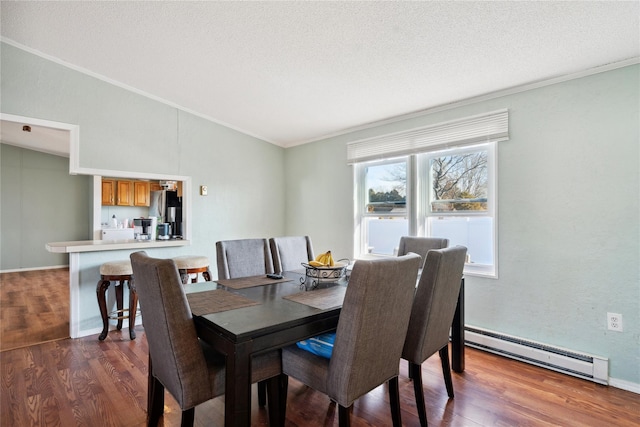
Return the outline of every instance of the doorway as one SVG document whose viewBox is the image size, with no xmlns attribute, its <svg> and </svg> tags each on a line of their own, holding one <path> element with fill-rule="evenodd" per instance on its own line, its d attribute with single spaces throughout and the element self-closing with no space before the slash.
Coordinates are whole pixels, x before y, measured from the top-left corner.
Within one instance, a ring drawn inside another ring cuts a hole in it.
<svg viewBox="0 0 640 427">
<path fill-rule="evenodd" d="M 30 266 L 23 262 L 24 257 L 16 256 L 7 256 L 4 252 L 2 265 L 0 269 L 0 299 L 2 306 L 0 317 L 0 351 L 66 338 L 70 336 L 70 281 L 68 264 L 68 260 L 48 262 L 37 259 Z M 0 114 L 0 141 L 4 145 L 16 147 L 21 150 L 12 149 L 12 153 L 30 153 L 39 152 L 43 159 L 53 156 L 68 158 L 68 174 L 71 175 L 73 143 L 74 138 L 77 146 L 77 126 L 20 116 Z M 8 221 L 3 226 L 3 234 L 15 234 L 18 238 L 14 239 L 12 244 L 2 244 L 2 251 L 8 251 L 25 253 L 42 251 L 42 247 L 32 234 L 31 228 L 21 225 L 23 216 L 21 212 L 6 211 L 12 203 L 5 202 L 23 203 L 27 199 L 33 201 L 33 195 L 22 194 L 33 190 L 25 189 L 22 178 L 12 177 L 6 181 L 9 185 L 16 179 L 15 192 L 4 196 L 2 217 Z M 32 171 L 15 168 L 28 182 L 38 178 L 37 171 L 35 178 Z M 60 160 L 54 162 L 60 167 Z M 7 226 L 11 232 L 5 233 Z M 22 220 L 15 221 L 16 216 Z"/>
</svg>

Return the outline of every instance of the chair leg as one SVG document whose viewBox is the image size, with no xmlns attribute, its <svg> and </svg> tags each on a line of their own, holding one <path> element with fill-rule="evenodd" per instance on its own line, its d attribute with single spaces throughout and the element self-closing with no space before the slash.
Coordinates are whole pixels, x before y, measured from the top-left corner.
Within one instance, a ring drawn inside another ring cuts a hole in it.
<svg viewBox="0 0 640 427">
<path fill-rule="evenodd" d="M 448 345 L 439 350 L 439 354 L 441 361 L 442 369 L 446 387 L 449 398 L 454 398 L 454 394 L 452 380 L 450 365 L 449 358 Z"/>
<path fill-rule="evenodd" d="M 149 378 L 148 405 L 148 426 L 153 427 L 157 426 L 161 417 L 162 417 L 164 409 L 164 387 L 160 381 L 152 375 Z"/>
<path fill-rule="evenodd" d="M 350 407 L 345 407 L 341 405 L 338 405 L 339 409 L 339 427 L 350 427 L 350 416 L 352 411 L 353 405 L 349 406 Z"/>
<path fill-rule="evenodd" d="M 135 330 L 135 326 L 138 300 L 135 285 L 132 277 L 128 282 L 129 284 L 129 332 L 131 340 L 135 340 L 136 336 Z"/>
<path fill-rule="evenodd" d="M 194 425 L 195 413 L 195 407 L 182 411 L 181 427 L 193 427 Z"/>
<path fill-rule="evenodd" d="M 189 280 L 189 274 L 187 274 L 185 269 L 179 269 L 179 272 L 182 284 L 188 284 Z"/>
<path fill-rule="evenodd" d="M 97 298 L 100 311 L 103 323 L 103 329 L 99 336 L 99 340 L 102 341 L 106 338 L 109 330 L 108 315 L 106 304 L 106 292 L 110 285 L 110 281 L 102 279 L 98 282 L 96 289 Z"/>
<path fill-rule="evenodd" d="M 414 378 L 413 377 L 411 369 L 411 362 L 407 361 L 408 374 L 408 378 L 410 379 Z"/>
<path fill-rule="evenodd" d="M 258 382 L 258 403 L 260 407 L 264 407 L 266 405 L 267 395 L 267 384 L 266 380 L 264 380 Z"/>
<path fill-rule="evenodd" d="M 399 387 L 399 381 L 397 376 L 389 379 L 389 395 L 391 410 L 393 426 L 396 427 L 402 427 L 400 406 Z"/>
<path fill-rule="evenodd" d="M 416 405 L 418 412 L 421 427 L 427 427 L 428 423 L 427 422 L 426 411 L 423 390 L 421 365 L 414 363 L 410 363 L 410 370 L 412 375 Z"/>
<path fill-rule="evenodd" d="M 118 317 L 117 322 L 117 330 L 121 330 L 122 328 L 124 311 L 123 313 L 123 295 L 124 281 L 121 280 L 115 289 L 116 298 L 117 316 Z"/>
</svg>

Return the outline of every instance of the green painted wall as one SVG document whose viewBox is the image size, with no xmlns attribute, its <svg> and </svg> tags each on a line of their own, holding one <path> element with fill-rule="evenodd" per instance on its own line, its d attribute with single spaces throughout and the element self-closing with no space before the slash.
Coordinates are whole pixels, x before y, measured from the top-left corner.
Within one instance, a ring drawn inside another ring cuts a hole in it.
<svg viewBox="0 0 640 427">
<path fill-rule="evenodd" d="M 215 240 L 278 235 L 284 233 L 284 149 L 107 83 L 8 45 L 2 44 L 1 69 L 2 113 L 80 125 L 79 167 L 84 168 L 184 176 L 192 177 L 191 201 L 192 205 L 192 245 L 181 251 L 204 255 L 215 261 Z M 199 185 L 208 185 L 209 196 L 199 196 Z M 51 226 L 50 215 L 43 215 L 46 226 Z M 71 240 L 67 236 L 52 241 Z"/>
<path fill-rule="evenodd" d="M 640 157 L 639 146 L 640 110 L 639 66 L 635 65 L 607 72 L 472 104 L 287 149 L 285 155 L 288 234 L 310 232 L 317 250 L 331 249 L 339 256 L 353 256 L 353 207 L 352 168 L 346 165 L 346 142 L 464 117 L 508 107 L 510 116 L 510 140 L 498 144 L 499 237 L 499 279 L 467 277 L 466 324 L 610 358 L 610 377 L 640 387 Z M 622 313 L 625 332 L 611 332 L 606 329 L 606 312 Z"/>
<path fill-rule="evenodd" d="M 20 148 L 0 143 L 0 181 L 1 185 L 0 206 L 0 246 L 1 250 L 0 267 L 1 271 L 68 265 L 68 255 L 50 253 L 45 248 L 46 242 L 90 239 L 91 233 L 90 217 L 92 198 L 90 177 L 69 175 L 69 162 L 66 158 Z"/>
<path fill-rule="evenodd" d="M 285 230 L 284 203 L 284 149 L 86 75 L 3 43 L 0 50 L 2 113 L 79 125 L 79 168 L 192 177 L 191 193 L 185 196 L 191 199 L 191 246 L 149 251 L 153 255 L 165 257 L 190 254 L 209 256 L 215 274 L 215 242 L 219 240 L 283 235 Z M 129 257 L 127 251 L 111 251 L 80 255 L 79 314 L 80 335 L 94 334 L 102 328 L 95 294 L 95 287 L 99 278 L 98 267 L 104 261 Z M 35 248 L 44 248 L 43 243 L 31 244 L 32 229 L 22 225 L 19 231 L 21 239 L 1 247 L 3 261 L 10 251 L 29 253 Z M 58 226 L 54 214 L 71 215 L 65 211 L 48 210 L 37 214 L 43 228 Z M 75 240 L 77 234 L 65 233 L 47 239 L 42 242 Z M 16 194 L 6 200 L 3 195 L 1 214 L 4 222 L 5 207 L 16 201 Z M 199 185 L 208 185 L 208 196 L 199 196 Z M 90 234 L 77 237 L 88 240 Z M 49 262 L 42 262 L 39 266 L 49 266 Z M 68 172 L 68 161 L 62 168 Z M 61 260 L 54 264 L 67 264 Z"/>
</svg>

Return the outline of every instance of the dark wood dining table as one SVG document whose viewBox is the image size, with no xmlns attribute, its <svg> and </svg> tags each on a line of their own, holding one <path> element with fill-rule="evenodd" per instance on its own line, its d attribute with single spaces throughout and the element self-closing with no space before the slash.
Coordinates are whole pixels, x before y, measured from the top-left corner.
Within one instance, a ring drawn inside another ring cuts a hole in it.
<svg viewBox="0 0 640 427">
<path fill-rule="evenodd" d="M 198 336 L 226 356 L 225 413 L 225 426 L 251 426 L 251 359 L 254 355 L 278 349 L 315 335 L 333 330 L 337 327 L 342 301 L 347 284 L 345 280 L 319 284 L 311 291 L 300 281 L 305 279 L 304 270 L 285 272 L 283 280 L 273 280 L 264 276 L 188 284 L 184 287 L 191 307 Z M 461 292 L 452 330 L 452 369 L 459 372 L 464 371 L 464 286 Z"/>
</svg>

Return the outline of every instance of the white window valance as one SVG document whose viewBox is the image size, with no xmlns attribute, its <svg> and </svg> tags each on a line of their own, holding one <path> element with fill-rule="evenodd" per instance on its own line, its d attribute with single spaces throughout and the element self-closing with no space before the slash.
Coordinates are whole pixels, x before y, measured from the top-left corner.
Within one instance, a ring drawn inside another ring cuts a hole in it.
<svg viewBox="0 0 640 427">
<path fill-rule="evenodd" d="M 347 144 L 347 160 L 349 164 L 412 154 L 491 141 L 503 141 L 509 139 L 508 128 L 508 110 L 505 109 L 479 115 L 399 132 L 356 141 Z"/>
</svg>

